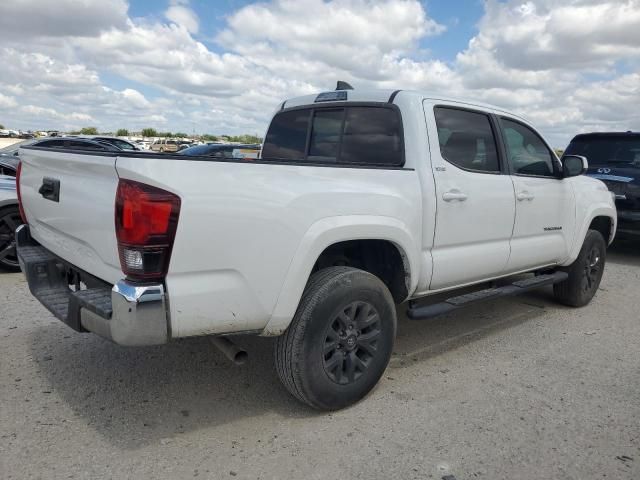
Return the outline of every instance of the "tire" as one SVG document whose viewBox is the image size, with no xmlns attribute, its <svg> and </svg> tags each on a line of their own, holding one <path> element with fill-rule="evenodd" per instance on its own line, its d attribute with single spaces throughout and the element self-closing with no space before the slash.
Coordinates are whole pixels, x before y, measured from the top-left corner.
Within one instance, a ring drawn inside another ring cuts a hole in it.
<svg viewBox="0 0 640 480">
<path fill-rule="evenodd" d="M 18 206 L 16 205 L 3 208 L 0 208 L 0 269 L 7 271 L 11 271 L 15 272 L 20 270 L 15 245 L 15 229 L 22 224 Z"/>
<path fill-rule="evenodd" d="M 599 287 L 604 270 L 606 257 L 606 243 L 601 233 L 595 230 L 588 230 L 583 245 L 577 258 L 570 266 L 563 268 L 569 275 L 567 280 L 554 285 L 554 293 L 556 300 L 565 305 L 575 307 L 581 307 L 587 305 L 594 296 Z"/>
<path fill-rule="evenodd" d="M 276 369 L 283 384 L 294 397 L 312 407 L 321 410 L 336 410 L 354 404 L 365 396 L 376 384 L 386 369 L 392 353 L 397 323 L 394 301 L 388 289 L 381 280 L 368 272 L 348 267 L 328 267 L 311 276 L 292 322 L 284 334 L 276 339 L 275 350 Z"/>
</svg>

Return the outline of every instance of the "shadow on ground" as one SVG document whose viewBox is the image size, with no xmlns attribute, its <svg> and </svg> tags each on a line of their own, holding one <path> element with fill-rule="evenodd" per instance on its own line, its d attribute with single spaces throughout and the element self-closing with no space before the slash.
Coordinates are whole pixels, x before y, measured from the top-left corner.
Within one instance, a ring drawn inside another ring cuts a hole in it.
<svg viewBox="0 0 640 480">
<path fill-rule="evenodd" d="M 615 239 L 613 244 L 609 248 L 607 254 L 607 261 L 618 264 L 625 264 L 635 266 L 640 266 L 640 238 L 636 239 L 626 238 Z"/>
<path fill-rule="evenodd" d="M 31 339 L 32 355 L 49 386 L 48 392 L 57 396 L 90 426 L 100 433 L 108 442 L 121 448 L 134 449 L 189 431 L 232 423 L 236 420 L 265 415 L 274 415 L 285 418 L 313 417 L 320 415 L 295 401 L 280 384 L 273 365 L 273 339 L 254 337 L 236 337 L 236 341 L 249 351 L 249 363 L 242 367 L 233 366 L 204 338 L 185 339 L 160 347 L 130 348 L 120 347 L 90 334 L 78 334 L 56 323 L 36 329 Z M 544 313 L 549 304 L 550 291 L 517 298 L 498 300 L 425 322 L 408 321 L 403 313 L 405 306 L 399 307 L 399 325 L 396 346 L 390 368 L 401 368 L 412 365 L 520 323 L 532 320 Z"/>
</svg>

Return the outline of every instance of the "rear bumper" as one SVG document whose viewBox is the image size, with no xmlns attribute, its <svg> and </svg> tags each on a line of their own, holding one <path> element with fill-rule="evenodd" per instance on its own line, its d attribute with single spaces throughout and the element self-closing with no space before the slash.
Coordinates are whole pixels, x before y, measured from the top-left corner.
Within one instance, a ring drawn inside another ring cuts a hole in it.
<svg viewBox="0 0 640 480">
<path fill-rule="evenodd" d="M 75 330 L 93 332 L 118 344 L 128 346 L 156 345 L 166 343 L 169 339 L 169 316 L 166 303 L 166 296 L 163 284 L 138 284 L 124 279 L 119 281 L 113 286 L 79 270 L 60 259 L 30 237 L 28 226 L 24 225 L 16 230 L 16 239 L 18 258 L 21 268 L 25 275 L 31 292 L 52 314 Z M 86 289 L 70 289 L 70 282 L 76 285 L 85 284 Z"/>
</svg>

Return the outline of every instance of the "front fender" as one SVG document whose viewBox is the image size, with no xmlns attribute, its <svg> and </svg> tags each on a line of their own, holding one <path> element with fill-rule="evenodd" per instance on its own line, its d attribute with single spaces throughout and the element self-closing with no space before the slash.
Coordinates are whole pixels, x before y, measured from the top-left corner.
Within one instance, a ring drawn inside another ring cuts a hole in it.
<svg viewBox="0 0 640 480">
<path fill-rule="evenodd" d="M 589 227 L 594 219 L 601 216 L 610 218 L 611 224 L 611 228 L 609 238 L 605 239 L 609 245 L 614 239 L 617 227 L 617 213 L 614 201 L 605 184 L 599 180 L 587 177 L 576 177 L 581 181 L 576 186 L 575 190 L 576 194 L 576 228 L 568 258 L 560 265 L 567 266 L 573 263 L 578 256 L 584 242 Z"/>
<path fill-rule="evenodd" d="M 302 239 L 290 265 L 272 315 L 262 334 L 266 336 L 280 335 L 284 332 L 292 320 L 313 267 L 321 254 L 326 248 L 338 242 L 369 239 L 386 240 L 395 244 L 399 249 L 409 273 L 408 292 L 414 292 L 418 281 L 418 248 L 408 227 L 400 221 L 391 217 L 359 215 L 349 215 L 323 218 L 312 224 Z"/>
</svg>

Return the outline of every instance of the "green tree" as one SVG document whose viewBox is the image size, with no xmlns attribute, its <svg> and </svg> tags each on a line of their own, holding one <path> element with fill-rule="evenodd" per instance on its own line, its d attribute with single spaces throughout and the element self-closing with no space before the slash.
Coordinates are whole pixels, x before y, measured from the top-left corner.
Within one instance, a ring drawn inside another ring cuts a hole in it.
<svg viewBox="0 0 640 480">
<path fill-rule="evenodd" d="M 96 127 L 85 127 L 81 129 L 80 132 L 83 135 L 97 135 L 98 133 L 98 131 Z"/>
<path fill-rule="evenodd" d="M 158 135 L 156 130 L 152 128 L 146 128 L 142 129 L 141 133 L 143 137 L 157 137 Z"/>
<path fill-rule="evenodd" d="M 188 137 L 188 134 L 180 132 L 178 132 L 174 134 L 175 137 L 180 138 L 184 138 Z"/>
<path fill-rule="evenodd" d="M 5 129 L 4 125 L 2 124 L 0 124 L 0 130 Z"/>
<path fill-rule="evenodd" d="M 211 134 L 202 134 L 200 138 L 205 141 L 217 141 L 220 139 L 216 136 Z"/>
<path fill-rule="evenodd" d="M 129 133 L 127 129 L 126 129 L 120 128 L 122 129 L 118 129 L 116 133 L 116 136 L 129 136 Z"/>
</svg>

